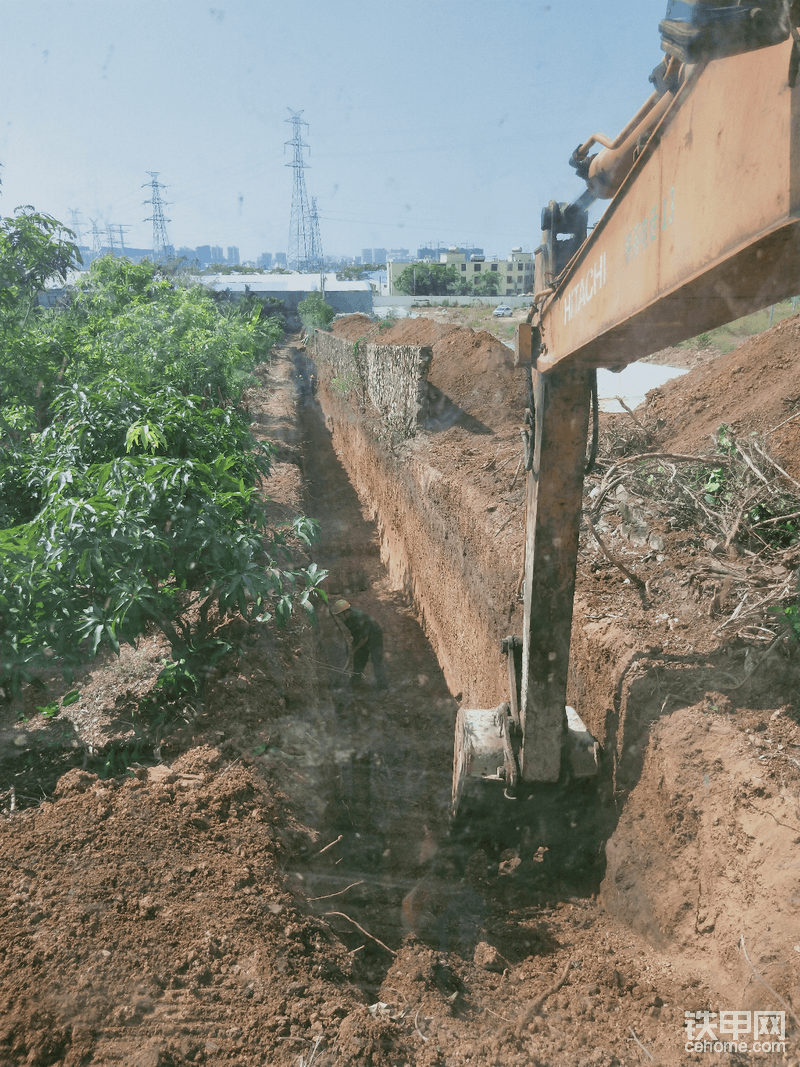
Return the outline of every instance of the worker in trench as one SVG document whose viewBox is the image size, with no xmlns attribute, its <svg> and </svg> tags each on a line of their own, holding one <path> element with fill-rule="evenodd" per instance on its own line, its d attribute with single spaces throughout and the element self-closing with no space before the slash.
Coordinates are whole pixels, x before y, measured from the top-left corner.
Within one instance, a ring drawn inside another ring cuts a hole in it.
<svg viewBox="0 0 800 1067">
<path fill-rule="evenodd" d="M 379 692 L 389 688 L 383 659 L 383 631 L 380 625 L 367 613 L 352 607 L 347 600 L 339 599 L 334 603 L 331 612 L 335 619 L 342 622 L 352 636 L 352 645 L 349 658 L 352 668 L 351 683 L 360 683 L 363 679 L 363 673 L 368 661 L 371 660 Z"/>
</svg>

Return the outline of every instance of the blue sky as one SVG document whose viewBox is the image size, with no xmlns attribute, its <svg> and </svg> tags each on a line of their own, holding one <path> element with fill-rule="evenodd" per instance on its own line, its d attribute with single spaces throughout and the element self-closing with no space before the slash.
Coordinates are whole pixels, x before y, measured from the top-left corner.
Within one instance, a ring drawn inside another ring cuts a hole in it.
<svg viewBox="0 0 800 1067">
<path fill-rule="evenodd" d="M 289 109 L 302 110 L 311 151 L 305 176 L 309 196 L 316 196 L 325 254 L 358 255 L 365 246 L 416 248 L 429 242 L 479 244 L 490 255 L 538 245 L 540 208 L 550 199 L 571 199 L 583 189 L 566 163 L 574 147 L 598 129 L 614 136 L 651 92 L 647 77 L 661 57 L 658 30 L 666 0 L 207 0 L 79 0 L 0 0 L 0 215 L 26 203 L 68 222 L 70 208 L 80 209 L 83 220 L 127 225 L 126 244 L 150 247 L 148 171 L 160 171 L 173 245 L 238 245 L 243 259 L 287 249 L 292 188 Z"/>
</svg>

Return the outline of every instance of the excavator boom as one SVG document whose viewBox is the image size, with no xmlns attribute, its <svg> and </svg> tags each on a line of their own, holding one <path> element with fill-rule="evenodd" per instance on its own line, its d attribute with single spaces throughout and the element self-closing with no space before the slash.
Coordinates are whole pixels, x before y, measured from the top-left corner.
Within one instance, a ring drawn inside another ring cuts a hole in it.
<svg viewBox="0 0 800 1067">
<path fill-rule="evenodd" d="M 628 173 L 609 208 L 542 303 L 541 344 L 535 366 L 542 373 L 561 365 L 618 369 L 653 352 L 797 293 L 800 274 L 800 95 L 788 84 L 794 42 L 788 42 L 695 66 L 673 96 L 664 115 Z"/>
<path fill-rule="evenodd" d="M 798 35 L 788 0 L 728 6 L 709 0 L 670 0 L 666 19 L 661 23 L 662 46 L 669 56 L 651 77 L 657 90 L 615 142 L 596 134 L 577 149 L 570 162 L 587 182 L 587 192 L 573 204 L 550 203 L 542 213 L 542 243 L 536 254 L 536 295 L 528 322 L 517 327 L 517 362 L 528 369 L 530 402 L 523 435 L 527 490 L 523 636 L 504 640 L 504 651 L 516 646 L 518 671 L 510 670 L 510 701 L 491 712 L 461 710 L 456 728 L 453 806 L 457 810 L 469 779 L 500 779 L 507 797 L 520 787 L 564 781 L 566 752 L 576 777 L 585 776 L 596 746 L 575 713 L 565 707 L 588 424 L 596 367 L 619 369 L 647 355 L 797 293 L 800 288 L 800 104 Z M 589 234 L 587 208 L 598 196 L 614 198 L 599 222 Z M 587 155 L 594 143 L 605 145 L 605 153 Z"/>
</svg>

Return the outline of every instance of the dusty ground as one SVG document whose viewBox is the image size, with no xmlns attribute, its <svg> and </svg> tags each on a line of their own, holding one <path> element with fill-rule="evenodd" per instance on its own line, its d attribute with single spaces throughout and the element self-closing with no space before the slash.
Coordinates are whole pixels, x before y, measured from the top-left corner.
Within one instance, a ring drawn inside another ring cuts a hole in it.
<svg viewBox="0 0 800 1067">
<path fill-rule="evenodd" d="M 481 852 L 454 867 L 445 842 L 453 719 L 457 705 L 413 612 L 380 560 L 378 535 L 334 453 L 300 352 L 280 352 L 249 399 L 256 429 L 281 445 L 270 491 L 276 518 L 304 509 L 324 525 L 317 560 L 332 571 L 328 587 L 372 613 L 385 628 L 391 687 L 379 697 L 371 680 L 353 694 L 344 682 L 344 641 L 329 618 L 315 631 L 298 621 L 283 635 L 231 625 L 240 649 L 209 682 L 202 701 L 144 707 L 165 651 L 151 638 L 80 677 L 81 700 L 50 720 L 35 711 L 44 699 L 32 693 L 0 713 L 0 789 L 6 813 L 0 826 L 0 1064 L 189 1064 L 559 1065 L 581 1067 L 647 1063 L 800 1063 L 800 1029 L 790 1017 L 800 1004 L 800 779 L 796 659 L 780 644 L 762 661 L 765 645 L 718 628 L 733 608 L 709 610 L 719 591 L 703 566 L 718 558 L 692 530 L 673 528 L 656 506 L 636 498 L 660 547 L 636 538 L 628 512 L 605 512 L 604 537 L 616 556 L 648 584 L 645 599 L 587 535 L 582 543 L 575 628 L 583 704 L 602 726 L 613 767 L 613 823 L 605 870 L 587 881 L 507 853 L 496 872 Z M 523 389 L 496 337 L 414 319 L 382 333 L 380 339 L 433 344 L 432 382 L 454 405 L 455 416 L 418 443 L 439 467 L 472 487 L 513 577 L 519 568 L 524 492 L 516 473 Z M 770 430 L 797 410 L 796 318 L 662 390 L 637 414 L 647 430 L 647 449 L 698 450 L 722 421 L 742 432 Z M 686 1053 L 685 1010 L 787 1010 L 787 1053 Z M 770 436 L 788 474 L 797 477 L 792 421 Z M 626 415 L 605 421 L 603 441 L 609 449 L 638 428 Z M 336 328 L 360 338 L 371 326 L 353 320 Z M 54 676 L 48 701 L 67 691 Z M 10 813 L 9 786 L 15 785 L 17 810 Z"/>
</svg>

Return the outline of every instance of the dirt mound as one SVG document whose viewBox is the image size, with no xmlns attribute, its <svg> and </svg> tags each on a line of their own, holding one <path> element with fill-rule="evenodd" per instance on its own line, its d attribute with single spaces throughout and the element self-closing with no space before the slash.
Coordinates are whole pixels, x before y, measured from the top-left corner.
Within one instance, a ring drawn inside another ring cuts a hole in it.
<svg viewBox="0 0 800 1067">
<path fill-rule="evenodd" d="M 659 420 L 658 441 L 679 452 L 705 451 L 721 423 L 727 423 L 738 437 L 754 432 L 765 434 L 773 430 L 796 412 L 800 401 L 800 316 L 795 316 L 780 323 L 771 329 L 744 342 L 728 354 L 721 355 L 710 364 L 698 367 L 648 395 L 645 414 L 649 421 Z M 768 443 L 787 471 L 800 480 L 800 420 L 796 420 L 770 434 Z"/>
<path fill-rule="evenodd" d="M 490 333 L 438 322 L 422 317 L 401 319 L 389 328 L 371 323 L 363 316 L 350 316 L 335 322 L 333 332 L 352 340 L 365 336 L 370 343 L 426 345 L 432 347 L 433 357 L 428 376 L 429 383 L 469 416 L 495 433 L 521 421 L 525 403 L 525 382 L 523 373 L 513 368 L 513 352 Z"/>
<path fill-rule="evenodd" d="M 4 860 L 0 881 L 4 910 L 0 925 L 4 979 L 0 992 L 0 1062 L 38 1064 L 125 1063 L 144 1065 L 198 1063 L 235 1056 L 237 1063 L 291 1063 L 357 1007 L 362 998 L 348 980 L 351 959 L 322 923 L 306 915 L 282 886 L 278 859 L 292 842 L 291 824 L 279 800 L 245 766 L 228 764 L 215 748 L 205 747 L 120 783 L 75 769 L 61 779 L 55 799 L 8 822 L 3 830 Z"/>
<path fill-rule="evenodd" d="M 372 334 L 378 330 L 379 324 L 363 314 L 354 314 L 335 319 L 331 326 L 331 331 L 334 335 L 355 341 Z"/>
<path fill-rule="evenodd" d="M 717 965 L 733 979 L 732 995 L 761 1009 L 775 1004 L 764 986 L 753 982 L 753 970 L 741 951 L 742 939 L 750 960 L 776 992 L 796 1005 L 800 999 L 800 958 L 793 946 L 797 922 L 785 902 L 796 898 L 797 873 L 787 865 L 799 833 L 794 787 L 786 789 L 786 775 L 793 771 L 783 754 L 795 739 L 794 726 L 783 711 L 751 716 L 752 728 L 745 733 L 731 721 L 731 704 L 718 694 L 709 694 L 701 704 L 677 710 L 654 726 L 639 785 L 631 796 L 615 834 L 607 846 L 608 870 L 603 893 L 606 908 L 653 943 L 702 953 L 706 966 Z"/>
</svg>

